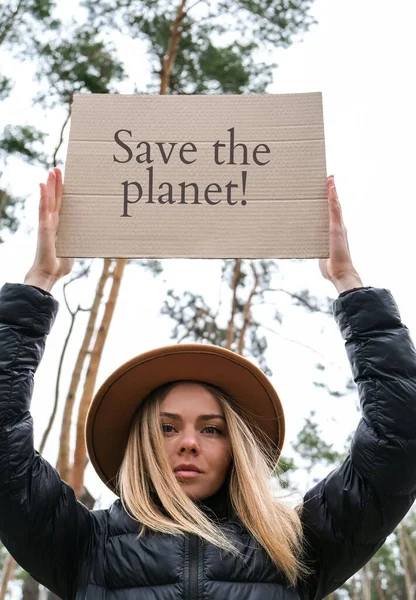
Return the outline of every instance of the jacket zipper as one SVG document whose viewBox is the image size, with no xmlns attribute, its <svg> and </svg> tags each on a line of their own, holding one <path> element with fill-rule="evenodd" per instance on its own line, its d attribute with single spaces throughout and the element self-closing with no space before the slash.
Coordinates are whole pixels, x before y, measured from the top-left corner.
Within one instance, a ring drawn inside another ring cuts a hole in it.
<svg viewBox="0 0 416 600">
<path fill-rule="evenodd" d="M 198 592 L 198 578 L 199 556 L 199 540 L 198 536 L 191 534 L 189 541 L 189 553 L 190 557 L 189 572 L 189 591 L 188 600 L 198 600 L 199 597 Z"/>
</svg>

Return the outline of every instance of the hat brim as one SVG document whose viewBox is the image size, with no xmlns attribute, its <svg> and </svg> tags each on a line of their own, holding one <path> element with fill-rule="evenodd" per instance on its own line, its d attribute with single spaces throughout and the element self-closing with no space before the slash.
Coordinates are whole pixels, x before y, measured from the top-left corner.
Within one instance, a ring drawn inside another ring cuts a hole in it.
<svg viewBox="0 0 416 600">
<path fill-rule="evenodd" d="M 266 375 L 255 365 L 237 353 L 220 347 L 206 344 L 180 344 L 154 349 L 144 353 L 123 364 L 101 385 L 90 406 L 86 420 L 85 435 L 89 458 L 99 477 L 112 492 L 118 495 L 115 479 L 123 459 L 133 417 L 145 398 L 156 388 L 168 382 L 188 380 L 210 383 L 218 387 L 233 397 L 252 417 L 269 442 L 269 450 L 277 462 L 284 442 L 285 426 L 283 409 L 277 393 Z"/>
</svg>

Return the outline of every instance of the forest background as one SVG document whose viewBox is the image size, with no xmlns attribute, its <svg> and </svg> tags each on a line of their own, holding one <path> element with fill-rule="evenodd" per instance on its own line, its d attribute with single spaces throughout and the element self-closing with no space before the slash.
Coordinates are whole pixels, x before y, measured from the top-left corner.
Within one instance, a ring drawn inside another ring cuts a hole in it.
<svg viewBox="0 0 416 600">
<path fill-rule="evenodd" d="M 22 282 L 34 256 L 39 182 L 45 181 L 48 168 L 65 163 L 72 93 L 169 93 L 174 94 L 323 92 L 328 174 L 334 173 L 348 231 L 353 261 L 365 285 L 391 289 L 410 332 L 416 332 L 414 301 L 414 190 L 413 186 L 416 93 L 412 81 L 414 68 L 416 7 L 411 0 L 381 1 L 371 0 L 184 0 L 172 3 L 161 0 L 88 0 L 70 3 L 59 0 L 3 0 L 0 9 L 0 282 Z M 319 275 L 318 261 L 230 261 L 202 260 L 119 261 L 78 261 L 73 282 L 56 286 L 53 293 L 62 306 L 37 375 L 32 408 L 35 424 L 35 444 L 90 507 L 107 508 L 114 499 L 89 466 L 82 435 L 85 414 L 94 390 L 120 363 L 149 348 L 181 341 L 207 341 L 228 347 L 254 360 L 271 378 L 284 403 L 288 430 L 283 451 L 288 489 L 300 494 L 341 462 L 359 417 L 357 391 L 351 379 L 342 339 L 331 316 L 331 304 L 337 291 Z M 413 534 L 415 520 L 412 512 L 373 560 L 330 599 L 414 600 L 416 588 L 416 541 Z M 4 548 L 0 548 L 0 598 L 33 600 L 51 596 L 11 560 Z"/>
</svg>

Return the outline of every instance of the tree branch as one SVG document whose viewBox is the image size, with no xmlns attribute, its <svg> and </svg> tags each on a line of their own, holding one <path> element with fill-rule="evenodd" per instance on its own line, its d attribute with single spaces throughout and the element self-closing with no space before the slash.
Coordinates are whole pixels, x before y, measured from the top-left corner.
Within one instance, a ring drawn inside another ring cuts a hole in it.
<svg viewBox="0 0 416 600">
<path fill-rule="evenodd" d="M 70 467 L 69 463 L 70 443 L 70 430 L 73 408 L 85 360 L 88 355 L 89 346 L 94 332 L 97 316 L 102 299 L 105 286 L 110 276 L 110 271 L 111 259 L 104 259 L 103 270 L 98 283 L 85 334 L 73 371 L 64 407 L 62 422 L 58 457 L 56 467 L 62 479 L 69 482 L 70 478 Z"/>
<path fill-rule="evenodd" d="M 58 144 L 56 148 L 55 149 L 53 156 L 53 166 L 56 167 L 57 165 L 57 155 L 62 145 L 63 141 L 63 137 L 65 128 L 70 118 L 71 114 L 72 107 L 71 106 L 71 102 L 69 102 L 68 107 L 68 113 L 66 118 L 62 126 L 60 134 L 60 139 Z"/>
<path fill-rule="evenodd" d="M 186 0 L 181 0 L 175 19 L 172 24 L 168 45 L 167 52 L 163 59 L 162 64 L 161 82 L 160 89 L 160 95 L 165 95 L 170 85 L 170 80 L 181 36 L 180 26 L 186 14 L 184 10 L 186 2 Z"/>
<path fill-rule="evenodd" d="M 250 322 L 251 304 L 257 288 L 259 281 L 259 277 L 253 261 L 251 261 L 251 267 L 253 272 L 254 278 L 254 283 L 249 296 L 245 304 L 243 312 L 243 325 L 241 329 L 240 334 L 238 348 L 238 353 L 242 356 L 244 349 L 244 341 L 247 328 Z"/>
<path fill-rule="evenodd" d="M 235 338 L 235 326 L 234 319 L 236 311 L 237 303 L 237 291 L 238 283 L 240 278 L 241 270 L 241 259 L 235 259 L 233 275 L 232 282 L 232 288 L 233 296 L 232 300 L 231 313 L 227 328 L 226 347 L 227 349 L 231 349 L 231 346 Z"/>
<path fill-rule="evenodd" d="M 292 298 L 297 300 L 305 306 L 312 312 L 320 312 L 326 314 L 332 315 L 332 311 L 328 310 L 322 309 L 309 303 L 308 301 L 297 294 L 282 288 L 267 288 L 258 292 L 258 294 L 265 292 L 282 292 L 288 295 Z"/>
<path fill-rule="evenodd" d="M 84 269 L 74 276 L 68 281 L 63 285 L 63 294 L 65 303 L 69 313 L 73 316 L 75 313 L 71 309 L 68 302 L 66 294 L 66 290 L 67 286 L 68 286 L 75 281 L 86 275 L 90 269 L 90 265 L 84 268 Z M 76 311 L 76 312 L 81 311 L 89 312 L 92 309 L 84 309 L 79 306 L 78 307 Z"/>
<path fill-rule="evenodd" d="M 54 422 L 54 420 L 56 415 L 59 398 L 59 391 L 62 368 L 63 363 L 65 355 L 68 345 L 70 337 L 72 333 L 77 313 L 81 310 L 79 308 L 73 313 L 71 311 L 71 323 L 64 343 L 59 362 L 58 370 L 55 389 L 55 399 L 53 409 L 50 417 L 49 422 L 43 435 L 39 450 L 39 453 L 42 454 L 48 437 Z"/>
<path fill-rule="evenodd" d="M 75 312 L 70 309 L 66 294 L 66 290 L 67 286 L 84 276 L 89 270 L 90 266 L 87 266 L 63 285 L 63 295 L 66 306 L 71 316 L 71 323 L 64 343 L 59 362 L 56 382 L 55 391 L 55 401 L 49 421 L 42 438 L 39 450 L 39 453 L 42 454 L 55 419 L 59 400 L 59 392 L 62 369 L 64 359 L 68 345 L 73 329 L 78 312 L 84 311 L 88 312 L 91 309 L 82 309 L 79 305 Z"/>
<path fill-rule="evenodd" d="M 332 361 L 328 361 L 327 357 L 322 354 L 312 347 L 297 340 L 292 339 L 287 337 L 283 335 L 277 331 L 263 324 L 259 323 L 258 322 L 258 326 L 263 328 L 279 337 L 284 340 L 301 346 L 306 349 L 311 351 L 317 355 L 326 362 L 339 369 L 343 369 L 340 365 Z"/>
<path fill-rule="evenodd" d="M 197 0 L 196 2 L 187 9 L 185 14 L 188 14 L 194 7 L 200 3 L 201 2 L 206 0 Z"/>
</svg>

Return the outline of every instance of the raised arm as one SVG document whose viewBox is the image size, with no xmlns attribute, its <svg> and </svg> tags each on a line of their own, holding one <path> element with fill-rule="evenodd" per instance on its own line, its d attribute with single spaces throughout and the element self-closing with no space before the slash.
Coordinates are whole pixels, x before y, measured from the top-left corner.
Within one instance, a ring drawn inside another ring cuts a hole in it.
<svg viewBox="0 0 416 600">
<path fill-rule="evenodd" d="M 308 553 L 317 571 L 311 585 L 314 594 L 303 596 L 309 600 L 320 600 L 337 588 L 369 560 L 408 512 L 416 496 L 416 353 L 408 331 L 401 322 L 399 312 L 390 292 L 382 289 L 362 288 L 340 296 L 334 303 L 334 313 L 344 338 L 355 382 L 358 386 L 362 416 L 352 442 L 349 455 L 342 465 L 307 493 L 304 499 L 303 521 Z"/>
<path fill-rule="evenodd" d="M 306 554 L 316 572 L 306 584 L 300 586 L 303 600 L 320 600 L 339 587 L 371 558 L 408 512 L 416 496 L 416 352 L 407 328 L 402 324 L 399 312 L 391 293 L 387 290 L 363 287 L 351 264 L 345 230 L 333 181 L 329 181 L 330 220 L 332 225 L 330 258 L 320 264 L 322 273 L 335 284 L 341 295 L 334 301 L 333 312 L 345 342 L 354 380 L 358 387 L 362 416 L 352 442 L 349 455 L 341 466 L 330 474 L 305 495 L 302 515 Z"/>
<path fill-rule="evenodd" d="M 62 187 L 60 171 L 49 174 L 47 185 L 42 187 L 37 255 L 33 266 L 26 279 L 27 284 L 7 284 L 0 290 L 0 539 L 18 563 L 36 579 L 64 599 L 73 597 L 79 561 L 91 540 L 92 519 L 88 510 L 77 500 L 71 487 L 61 480 L 56 470 L 33 449 L 33 425 L 30 407 L 35 372 L 44 352 L 45 340 L 55 319 L 58 304 L 48 291 L 59 278 L 70 271 L 73 263 L 69 260 L 61 261 L 55 255 L 55 238 L 59 214 L 59 206 L 55 193 L 60 194 Z"/>
</svg>

